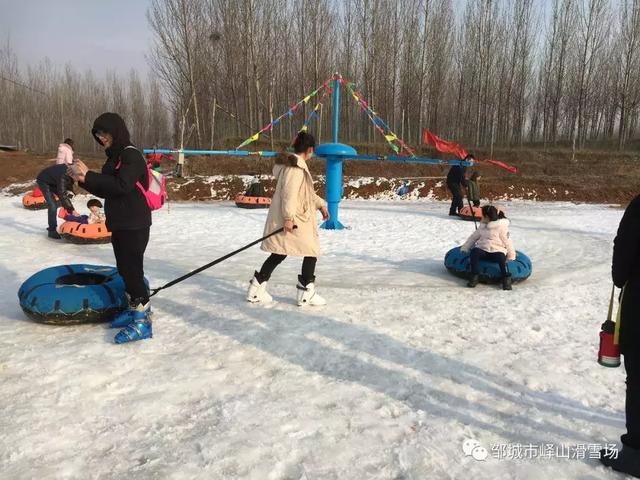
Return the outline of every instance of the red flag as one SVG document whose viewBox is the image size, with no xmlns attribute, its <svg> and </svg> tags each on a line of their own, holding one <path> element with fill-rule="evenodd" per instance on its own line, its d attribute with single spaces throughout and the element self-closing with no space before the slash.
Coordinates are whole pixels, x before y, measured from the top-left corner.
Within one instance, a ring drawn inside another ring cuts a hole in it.
<svg viewBox="0 0 640 480">
<path fill-rule="evenodd" d="M 495 160 L 487 159 L 483 160 L 480 161 L 482 162 L 491 164 L 507 170 L 511 172 L 512 173 L 517 173 L 518 171 L 517 167 L 511 166 L 503 162 Z"/>
<path fill-rule="evenodd" d="M 438 137 L 426 128 L 423 132 L 423 143 L 433 145 L 437 151 L 444 153 L 450 153 L 456 155 L 458 158 L 463 159 L 467 156 L 466 150 L 460 145 L 450 141 L 446 141 Z"/>
</svg>

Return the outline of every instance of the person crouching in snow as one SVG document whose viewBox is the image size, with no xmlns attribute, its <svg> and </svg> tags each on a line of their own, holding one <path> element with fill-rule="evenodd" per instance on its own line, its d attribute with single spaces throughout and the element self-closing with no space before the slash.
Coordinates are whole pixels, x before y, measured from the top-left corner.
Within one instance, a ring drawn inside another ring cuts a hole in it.
<svg viewBox="0 0 640 480">
<path fill-rule="evenodd" d="M 509 220 L 493 206 L 487 205 L 482 207 L 482 218 L 480 226 L 461 247 L 461 251 L 467 253 L 470 249 L 471 274 L 468 284 L 472 289 L 479 283 L 479 266 L 481 260 L 498 263 L 502 274 L 502 280 L 503 290 L 512 290 L 511 276 L 507 268 L 507 261 L 515 260 L 516 254 L 509 233 Z"/>
<path fill-rule="evenodd" d="M 326 221 L 329 217 L 325 201 L 315 193 L 312 179 L 307 163 L 312 159 L 316 141 L 313 136 L 305 132 L 300 132 L 293 143 L 294 154 L 281 154 L 277 159 L 273 171 L 277 181 L 276 188 L 268 214 L 264 231 L 265 236 L 284 226 L 284 232 L 264 240 L 261 246 L 262 250 L 271 253 L 270 257 L 265 261 L 260 270 L 255 272 L 247 293 L 247 301 L 254 303 L 270 303 L 273 297 L 267 292 L 267 283 L 276 267 L 289 255 L 303 257 L 302 272 L 298 277 L 297 290 L 297 306 L 309 305 L 316 306 L 327 304 L 325 300 L 315 292 L 315 270 L 317 258 L 320 254 L 319 232 L 315 212 L 319 210 Z"/>
</svg>

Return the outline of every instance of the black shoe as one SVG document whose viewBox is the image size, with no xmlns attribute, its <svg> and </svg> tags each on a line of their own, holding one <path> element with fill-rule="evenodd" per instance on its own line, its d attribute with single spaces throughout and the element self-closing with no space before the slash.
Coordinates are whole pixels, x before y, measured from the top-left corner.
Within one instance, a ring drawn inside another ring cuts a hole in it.
<svg viewBox="0 0 640 480">
<path fill-rule="evenodd" d="M 459 214 L 455 212 L 449 212 L 449 216 L 459 216 Z"/>
<path fill-rule="evenodd" d="M 470 288 L 474 288 L 478 285 L 479 281 L 479 275 L 477 274 L 472 274 L 470 277 L 468 282 L 467 285 Z"/>
<path fill-rule="evenodd" d="M 618 453 L 616 458 L 613 458 L 615 452 L 607 449 L 602 449 L 600 452 L 600 461 L 603 465 L 612 469 L 635 477 L 640 479 L 640 450 L 634 449 L 624 445 Z"/>
<path fill-rule="evenodd" d="M 49 232 L 48 230 L 48 237 L 54 239 L 59 239 L 63 238 L 58 234 L 58 232 L 54 230 L 50 230 Z"/>
<path fill-rule="evenodd" d="M 512 290 L 512 278 L 510 274 L 508 274 L 502 278 L 502 286 L 503 290 L 508 291 Z"/>
</svg>

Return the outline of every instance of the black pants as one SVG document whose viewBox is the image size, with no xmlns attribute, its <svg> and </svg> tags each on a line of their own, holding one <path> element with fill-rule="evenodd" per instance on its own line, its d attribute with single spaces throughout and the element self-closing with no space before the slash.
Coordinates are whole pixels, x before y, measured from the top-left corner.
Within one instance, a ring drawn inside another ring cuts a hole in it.
<svg viewBox="0 0 640 480">
<path fill-rule="evenodd" d="M 627 376 L 626 383 L 626 401 L 625 405 L 626 415 L 626 423 L 627 433 L 621 436 L 622 443 L 634 449 L 640 449 L 640 352 L 634 349 L 630 349 L 624 355 L 624 364 Z"/>
<path fill-rule="evenodd" d="M 461 186 L 459 183 L 452 183 L 448 182 L 447 184 L 448 188 L 451 192 L 453 197 L 450 209 L 450 214 L 455 214 L 459 212 L 464 206 L 463 201 L 463 196 Z"/>
<path fill-rule="evenodd" d="M 475 248 L 471 250 L 470 258 L 471 266 L 471 272 L 474 274 L 479 274 L 479 265 L 481 260 L 497 263 L 499 264 L 501 272 L 503 276 L 507 276 L 508 272 L 506 262 L 506 254 L 499 252 L 490 253 L 478 248 Z"/>
<path fill-rule="evenodd" d="M 58 206 L 51 188 L 47 183 L 37 182 L 38 186 L 42 192 L 45 199 L 47 203 L 48 209 L 48 231 L 57 231 L 57 212 Z"/>
<path fill-rule="evenodd" d="M 118 271 L 125 283 L 125 288 L 131 299 L 132 303 L 138 304 L 140 303 L 147 304 L 149 297 L 149 293 L 147 287 L 144 282 L 144 272 L 143 265 L 144 255 L 149 239 L 150 227 L 133 230 L 117 230 L 112 232 L 112 243 Z"/>
<path fill-rule="evenodd" d="M 270 280 L 271 275 L 276 268 L 286 257 L 287 255 L 271 254 L 263 264 L 259 273 L 258 271 L 256 277 L 260 283 Z M 315 281 L 315 269 L 317 261 L 317 257 L 304 257 L 302 265 L 302 270 L 300 280 L 304 286 Z"/>
</svg>

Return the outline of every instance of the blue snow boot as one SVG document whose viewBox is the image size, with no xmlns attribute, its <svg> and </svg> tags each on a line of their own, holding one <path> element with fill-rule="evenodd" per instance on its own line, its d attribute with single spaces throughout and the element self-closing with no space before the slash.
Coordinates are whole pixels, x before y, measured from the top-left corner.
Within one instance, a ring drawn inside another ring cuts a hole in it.
<svg viewBox="0 0 640 480">
<path fill-rule="evenodd" d="M 133 322 L 136 322 L 144 320 L 149 320 L 151 316 L 151 308 L 148 300 L 145 302 L 136 300 L 131 302 L 129 309 L 119 313 L 113 319 L 110 326 L 112 328 L 121 328 L 125 327 Z"/>
<path fill-rule="evenodd" d="M 152 338 L 153 335 L 152 330 L 152 325 L 151 321 L 145 319 L 145 320 L 134 321 L 117 333 L 114 339 L 116 344 L 121 344 Z"/>
</svg>

